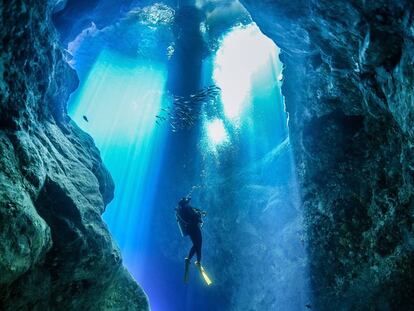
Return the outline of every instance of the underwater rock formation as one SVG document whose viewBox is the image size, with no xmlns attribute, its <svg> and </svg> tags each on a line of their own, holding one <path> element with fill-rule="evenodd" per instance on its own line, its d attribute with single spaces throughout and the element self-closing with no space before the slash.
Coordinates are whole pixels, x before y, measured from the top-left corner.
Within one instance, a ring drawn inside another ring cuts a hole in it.
<svg viewBox="0 0 414 311">
<path fill-rule="evenodd" d="M 147 297 L 123 266 L 119 251 L 101 218 L 106 205 L 112 200 L 114 187 L 111 177 L 102 163 L 99 152 L 90 136 L 80 130 L 66 115 L 66 103 L 70 93 L 78 86 L 77 74 L 66 63 L 50 18 L 54 4 L 43 1 L 16 0 L 3 2 L 0 6 L 1 15 L 0 106 L 0 310 L 148 310 Z"/>
<path fill-rule="evenodd" d="M 265 1 L 243 0 L 244 4 L 262 31 L 276 42 L 281 49 L 281 59 L 285 66 L 283 73 L 283 92 L 289 117 L 290 137 L 296 159 L 297 171 L 300 177 L 307 235 L 307 242 L 314 293 L 314 309 L 323 310 L 412 310 L 414 302 L 414 292 L 413 147 L 414 140 L 413 123 L 413 65 L 414 60 L 413 5 L 412 1 L 333 1 L 281 0 Z"/>
<path fill-rule="evenodd" d="M 300 178 L 314 299 L 312 309 L 320 310 L 410 310 L 414 304 L 413 166 L 413 117 L 413 3 L 406 1 L 271 0 L 265 1 L 242 0 L 261 30 L 276 42 L 281 49 L 281 59 L 285 65 L 283 91 L 289 116 L 290 141 L 295 151 L 297 171 Z M 50 14 L 60 17 L 61 41 L 69 43 L 93 22 L 98 30 L 111 25 L 122 16 L 120 1 L 87 1 L 55 0 L 53 6 L 45 1 L 11 0 L 1 3 L 0 125 L 0 308 L 6 310 L 115 310 L 119 309 L 144 310 L 148 309 L 145 295 L 123 267 L 119 252 L 100 217 L 113 195 L 113 183 L 91 138 L 67 118 L 65 105 L 70 93 L 78 84 L 76 74 L 66 63 L 50 20 Z M 287 218 L 274 221 L 259 219 L 261 224 L 268 227 L 292 223 L 284 231 L 276 232 L 272 238 L 258 236 L 254 230 L 235 234 L 252 238 L 239 244 L 242 256 L 263 255 L 269 250 L 251 242 L 269 240 L 274 244 L 283 239 L 291 241 L 301 225 L 295 220 L 297 207 L 293 206 Z M 265 266 L 257 278 L 262 280 L 272 270 L 275 284 L 284 277 L 284 272 L 301 265 L 294 256 L 287 256 L 284 267 Z M 243 201 L 251 201 L 250 195 L 273 200 L 266 188 L 251 188 L 238 191 Z M 243 291 L 242 305 L 268 306 L 274 304 L 259 296 L 251 297 L 242 283 Z M 281 189 L 271 206 L 284 206 L 288 198 L 283 185 L 276 185 Z M 237 217 L 232 214 L 225 217 L 246 223 L 247 215 L 241 210 Z M 261 210 L 264 200 L 251 203 L 253 217 Z M 232 266 L 222 279 L 238 278 L 236 269 Z M 225 230 L 225 223 L 213 217 L 216 231 Z M 245 275 L 254 270 L 251 266 L 243 266 Z M 212 254 L 231 259 L 233 254 Z M 266 284 L 253 290 L 264 293 Z M 221 216 L 220 202 L 213 202 Z M 84 12 L 99 11 L 92 17 Z M 232 240 L 220 244 L 231 247 Z M 268 260 L 272 261 L 280 255 L 276 253 Z M 100 15 L 105 10 L 113 15 Z M 292 243 L 292 249 L 301 247 Z M 222 286 L 235 286 L 229 282 Z M 213 191 L 219 193 L 219 185 Z"/>
</svg>

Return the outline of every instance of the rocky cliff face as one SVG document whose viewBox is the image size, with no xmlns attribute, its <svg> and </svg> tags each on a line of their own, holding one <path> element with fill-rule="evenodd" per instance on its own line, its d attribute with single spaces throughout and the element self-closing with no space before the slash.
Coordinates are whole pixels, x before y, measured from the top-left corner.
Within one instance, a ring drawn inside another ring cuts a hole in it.
<svg viewBox="0 0 414 311">
<path fill-rule="evenodd" d="M 77 87 L 77 76 L 64 60 L 50 17 L 53 7 L 46 1 L 15 0 L 0 3 L 1 24 L 0 97 L 0 310 L 148 310 L 146 296 L 122 265 L 120 254 L 101 218 L 106 205 L 112 199 L 114 187 L 111 177 L 103 165 L 92 138 L 78 128 L 66 115 L 65 107 L 69 94 Z"/>
<path fill-rule="evenodd" d="M 314 296 L 313 308 L 320 310 L 410 310 L 414 304 L 414 256 L 413 153 L 414 139 L 413 122 L 414 4 L 409 1 L 270 0 L 264 1 L 242 0 L 260 27 L 282 49 L 281 58 L 285 65 L 283 90 L 289 115 L 290 139 L 295 152 L 297 171 L 300 177 Z M 69 94 L 77 85 L 76 75 L 66 64 L 49 19 L 53 7 L 45 1 L 12 0 L 1 3 L 0 116 L 0 304 L 1 310 L 144 310 L 148 308 L 145 295 L 122 266 L 120 255 L 101 219 L 101 214 L 113 195 L 113 184 L 90 137 L 66 117 L 65 104 Z"/>
<path fill-rule="evenodd" d="M 282 51 L 281 59 L 285 65 L 283 91 L 289 116 L 290 135 L 296 157 L 297 171 L 300 177 L 314 293 L 314 307 L 321 310 L 411 310 L 414 302 L 414 249 L 413 144 L 414 140 L 413 123 L 414 32 L 413 5 L 412 1 L 351 1 L 275 0 L 263 1 L 243 0 L 244 4 L 263 31 L 278 44 Z"/>
</svg>

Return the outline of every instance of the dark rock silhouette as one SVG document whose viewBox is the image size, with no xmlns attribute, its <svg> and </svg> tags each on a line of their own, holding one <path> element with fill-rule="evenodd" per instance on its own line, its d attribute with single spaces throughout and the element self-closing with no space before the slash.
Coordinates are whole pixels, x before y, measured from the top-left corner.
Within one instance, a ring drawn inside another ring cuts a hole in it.
<svg viewBox="0 0 414 311">
<path fill-rule="evenodd" d="M 44 1 L 39 2 L 17 0 L 2 2 L 1 57 L 2 77 L 0 83 L 0 310 L 147 310 L 148 306 L 145 294 L 124 268 L 119 251 L 101 218 L 106 205 L 113 199 L 114 184 L 103 163 L 91 137 L 79 129 L 66 115 L 66 103 L 69 95 L 78 85 L 76 73 L 66 64 L 50 19 L 53 8 L 50 2 Z"/>
<path fill-rule="evenodd" d="M 414 112 L 412 102 L 413 86 L 411 82 L 413 75 L 413 3 L 409 1 L 376 1 L 372 2 L 346 1 L 281 0 L 265 1 L 243 0 L 253 19 L 267 36 L 273 39 L 281 49 L 281 59 L 285 66 L 283 73 L 283 91 L 289 116 L 290 136 L 301 184 L 315 303 L 311 305 L 317 310 L 411 310 L 414 302 L 414 264 L 413 231 L 414 221 L 412 212 L 413 190 L 413 120 Z"/>
<path fill-rule="evenodd" d="M 413 163 L 414 128 L 413 89 L 413 2 L 407 0 L 351 1 L 327 0 L 241 0 L 261 29 L 281 47 L 281 59 L 285 66 L 283 73 L 283 91 L 289 116 L 290 142 L 293 148 L 299 177 L 306 227 L 306 244 L 311 267 L 313 299 L 305 308 L 316 310 L 411 310 L 414 304 Z M 51 14 L 55 10 L 55 23 L 62 31 L 60 39 L 66 45 L 92 22 L 100 29 L 120 17 L 120 1 L 109 1 L 111 15 L 93 19 L 84 12 L 99 11 L 105 1 L 77 1 L 49 1 L 9 0 L 1 3 L 0 121 L 0 310 L 148 310 L 148 304 L 144 293 L 123 267 L 119 252 L 101 219 L 101 214 L 112 198 L 114 185 L 90 136 L 83 132 L 66 116 L 66 103 L 69 95 L 78 85 L 77 75 L 66 63 L 51 21 Z"/>
</svg>

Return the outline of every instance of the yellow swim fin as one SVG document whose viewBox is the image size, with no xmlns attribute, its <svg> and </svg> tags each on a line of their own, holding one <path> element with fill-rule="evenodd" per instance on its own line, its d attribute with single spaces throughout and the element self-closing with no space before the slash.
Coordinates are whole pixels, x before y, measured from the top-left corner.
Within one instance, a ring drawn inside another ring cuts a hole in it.
<svg viewBox="0 0 414 311">
<path fill-rule="evenodd" d="M 196 262 L 195 263 L 195 264 L 200 272 L 201 275 L 206 284 L 209 286 L 212 284 L 212 281 L 204 269 L 201 265 L 200 263 Z"/>
<path fill-rule="evenodd" d="M 190 260 L 187 258 L 185 258 L 185 268 L 184 279 L 184 283 L 188 283 L 189 277 L 189 272 Z"/>
</svg>

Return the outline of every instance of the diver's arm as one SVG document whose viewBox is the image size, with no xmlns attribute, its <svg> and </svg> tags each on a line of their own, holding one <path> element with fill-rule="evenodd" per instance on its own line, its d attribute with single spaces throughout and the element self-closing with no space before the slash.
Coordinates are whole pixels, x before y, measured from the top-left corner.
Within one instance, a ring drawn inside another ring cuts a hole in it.
<svg viewBox="0 0 414 311">
<path fill-rule="evenodd" d="M 207 215 L 207 212 L 197 208 L 193 208 L 196 212 L 196 213 L 200 214 L 203 218 L 204 217 Z"/>
</svg>

